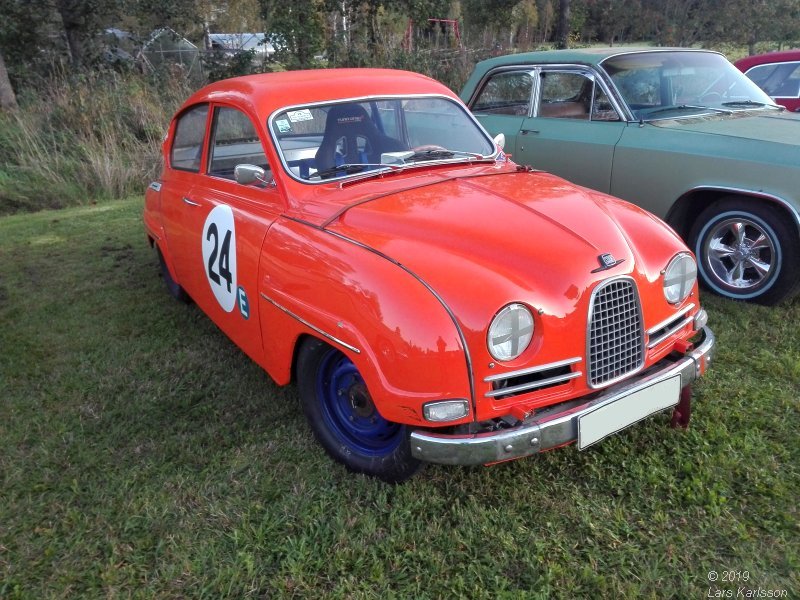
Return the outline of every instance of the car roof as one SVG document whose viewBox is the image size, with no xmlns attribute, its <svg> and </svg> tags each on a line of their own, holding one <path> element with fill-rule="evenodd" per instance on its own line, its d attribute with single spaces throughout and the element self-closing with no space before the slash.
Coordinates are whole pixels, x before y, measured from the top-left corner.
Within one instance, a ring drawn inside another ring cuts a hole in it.
<svg viewBox="0 0 800 600">
<path fill-rule="evenodd" d="M 743 71 L 758 65 L 783 62 L 800 60 L 800 49 L 779 51 L 745 57 L 739 60 L 734 63 L 736 67 Z"/>
<path fill-rule="evenodd" d="M 683 48 L 651 47 L 597 47 L 589 48 L 543 51 L 513 54 L 487 59 L 477 64 L 483 72 L 499 66 L 527 64 L 549 64 L 553 63 L 597 65 L 607 58 L 614 56 L 647 52 L 712 52 L 708 50 Z"/>
<path fill-rule="evenodd" d="M 222 80 L 208 85 L 197 91 L 184 103 L 179 112 L 196 103 L 213 101 L 249 107 L 254 113 L 266 116 L 283 107 L 360 97 L 431 94 L 441 94 L 457 98 L 446 86 L 426 76 L 405 71 L 386 69 L 319 69 L 257 74 Z"/>
</svg>

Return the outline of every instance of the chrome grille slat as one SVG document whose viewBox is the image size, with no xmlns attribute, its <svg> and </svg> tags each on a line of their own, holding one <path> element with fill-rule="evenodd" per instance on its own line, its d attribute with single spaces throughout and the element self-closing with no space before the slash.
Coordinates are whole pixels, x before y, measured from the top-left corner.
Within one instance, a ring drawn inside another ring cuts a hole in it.
<svg viewBox="0 0 800 600">
<path fill-rule="evenodd" d="M 589 318 L 589 334 L 587 358 L 588 364 L 588 379 L 590 386 L 595 387 L 606 385 L 641 368 L 644 361 L 643 323 L 637 289 L 633 280 L 627 277 L 609 280 L 599 285 L 593 293 Z"/>
</svg>

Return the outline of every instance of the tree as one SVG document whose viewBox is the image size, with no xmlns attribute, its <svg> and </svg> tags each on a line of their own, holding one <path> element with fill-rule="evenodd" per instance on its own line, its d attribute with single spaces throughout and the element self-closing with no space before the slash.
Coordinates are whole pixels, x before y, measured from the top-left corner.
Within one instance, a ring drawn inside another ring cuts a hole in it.
<svg viewBox="0 0 800 600">
<path fill-rule="evenodd" d="M 569 47 L 570 25 L 570 0 L 559 0 L 559 12 L 558 25 L 556 35 L 556 44 L 557 48 L 565 49 Z"/>
<path fill-rule="evenodd" d="M 0 110 L 6 111 L 17 108 L 15 93 L 9 79 L 2 53 L 0 51 Z"/>
<path fill-rule="evenodd" d="M 324 48 L 324 33 L 323 0 L 295 0 L 289 3 L 279 0 L 261 0 L 261 10 L 270 32 L 275 36 L 273 42 L 280 60 L 290 67 L 308 68 L 314 65 L 314 56 Z"/>
</svg>

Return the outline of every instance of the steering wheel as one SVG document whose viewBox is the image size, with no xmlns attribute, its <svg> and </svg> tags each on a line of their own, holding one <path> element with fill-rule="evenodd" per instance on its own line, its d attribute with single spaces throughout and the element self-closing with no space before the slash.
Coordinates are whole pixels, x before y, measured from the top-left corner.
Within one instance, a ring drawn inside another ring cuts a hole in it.
<svg viewBox="0 0 800 600">
<path fill-rule="evenodd" d="M 709 92 L 700 96 L 699 99 L 701 103 L 712 103 L 721 102 L 723 98 L 719 92 Z"/>
</svg>

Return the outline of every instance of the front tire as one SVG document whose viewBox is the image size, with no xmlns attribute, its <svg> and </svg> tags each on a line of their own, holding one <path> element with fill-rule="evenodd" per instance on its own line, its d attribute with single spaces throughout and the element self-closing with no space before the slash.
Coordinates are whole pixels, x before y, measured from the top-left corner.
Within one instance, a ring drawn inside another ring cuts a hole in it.
<svg viewBox="0 0 800 600">
<path fill-rule="evenodd" d="M 700 214 L 691 231 L 689 241 L 698 261 L 698 270 L 703 284 L 714 292 L 731 299 L 752 301 L 767 305 L 774 305 L 796 293 L 800 285 L 800 243 L 795 224 L 783 217 L 777 209 L 763 202 L 736 197 L 728 197 L 715 202 Z"/>
<path fill-rule="evenodd" d="M 303 411 L 316 438 L 330 456 L 354 472 L 366 474 L 390 483 L 399 483 L 409 478 L 421 467 L 421 462 L 411 455 L 408 427 L 385 420 L 379 413 L 370 396 L 365 383 L 354 363 L 340 351 L 316 339 L 309 339 L 300 349 L 297 360 L 298 388 Z"/>
</svg>

